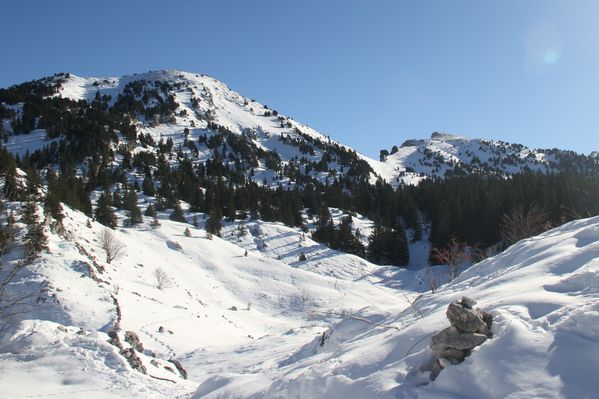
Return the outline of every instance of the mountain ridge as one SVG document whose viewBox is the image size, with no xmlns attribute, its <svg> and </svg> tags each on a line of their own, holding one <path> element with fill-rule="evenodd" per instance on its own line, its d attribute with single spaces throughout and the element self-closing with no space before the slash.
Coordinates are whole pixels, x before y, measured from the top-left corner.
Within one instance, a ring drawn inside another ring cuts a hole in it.
<svg viewBox="0 0 599 399">
<path fill-rule="evenodd" d="M 326 145 L 335 145 L 349 152 L 355 152 L 356 158 L 366 162 L 370 168 L 368 180 L 372 183 L 378 178 L 384 179 L 395 187 L 401 184 L 416 184 L 424 178 L 472 174 L 486 174 L 509 175 L 528 171 L 546 173 L 577 169 L 582 172 L 590 168 L 595 173 L 599 168 L 599 161 L 594 157 L 556 149 L 546 150 L 533 150 L 522 145 L 490 140 L 474 139 L 434 131 L 430 139 L 407 139 L 399 148 L 395 147 L 391 151 L 383 150 L 377 161 L 309 127 L 281 114 L 230 89 L 223 83 L 212 77 L 176 70 L 160 70 L 118 77 L 84 77 L 63 73 L 39 81 L 55 85 L 57 90 L 51 96 L 91 102 L 98 96 L 111 96 L 108 105 L 113 105 L 129 86 L 137 86 L 135 94 L 145 94 L 143 109 L 155 107 L 170 96 L 174 97 L 172 108 L 160 114 L 134 116 L 142 134 L 148 132 L 155 138 L 180 132 L 185 128 L 208 128 L 207 122 L 212 122 L 240 136 L 245 132 L 263 136 L 251 139 L 261 148 L 269 152 L 276 152 L 284 164 L 306 154 L 297 148 L 296 142 L 280 142 L 286 136 L 305 144 L 306 136 Z M 339 165 L 323 165 L 323 171 L 330 168 L 338 173 L 343 173 Z M 309 159 L 315 162 L 322 160 L 322 153 Z M 10 131 L 9 123 L 4 122 L 5 130 Z M 148 127 L 152 122 L 163 127 Z"/>
</svg>

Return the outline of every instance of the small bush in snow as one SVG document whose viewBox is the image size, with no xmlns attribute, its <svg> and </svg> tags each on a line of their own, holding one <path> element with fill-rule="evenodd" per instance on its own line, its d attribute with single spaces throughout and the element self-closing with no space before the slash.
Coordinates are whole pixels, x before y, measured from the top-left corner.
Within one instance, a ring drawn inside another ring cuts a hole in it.
<svg viewBox="0 0 599 399">
<path fill-rule="evenodd" d="M 125 246 L 117 239 L 112 231 L 108 229 L 103 229 L 100 235 L 100 244 L 101 248 L 105 251 L 106 257 L 106 262 L 109 264 L 114 260 L 123 255 L 124 253 Z"/>
<path fill-rule="evenodd" d="M 154 218 L 150 224 L 150 227 L 153 229 L 155 229 L 161 226 L 160 222 L 159 221 L 155 216 Z"/>
<path fill-rule="evenodd" d="M 168 288 L 172 286 L 172 282 L 170 278 L 166 272 L 161 268 L 157 268 L 154 272 L 154 275 L 156 283 L 156 287 L 161 290 Z"/>
</svg>

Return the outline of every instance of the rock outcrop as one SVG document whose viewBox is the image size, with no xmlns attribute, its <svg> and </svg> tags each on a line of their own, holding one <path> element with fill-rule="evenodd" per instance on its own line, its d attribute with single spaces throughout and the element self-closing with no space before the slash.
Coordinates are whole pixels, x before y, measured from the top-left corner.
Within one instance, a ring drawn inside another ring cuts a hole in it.
<svg viewBox="0 0 599 399">
<path fill-rule="evenodd" d="M 442 330 L 431 338 L 430 347 L 435 356 L 431 372 L 431 380 L 435 379 L 443 368 L 460 363 L 468 356 L 474 348 L 480 345 L 491 337 L 491 332 L 492 316 L 488 313 L 478 308 L 475 309 L 476 301 L 467 297 L 462 297 L 461 301 L 453 301 L 448 307 L 446 315 L 451 325 L 449 327 Z"/>
<path fill-rule="evenodd" d="M 135 332 L 131 331 L 126 331 L 125 334 L 125 341 L 131 345 L 135 350 L 141 353 L 145 352 L 144 351 L 144 348 L 138 336 Z"/>
</svg>

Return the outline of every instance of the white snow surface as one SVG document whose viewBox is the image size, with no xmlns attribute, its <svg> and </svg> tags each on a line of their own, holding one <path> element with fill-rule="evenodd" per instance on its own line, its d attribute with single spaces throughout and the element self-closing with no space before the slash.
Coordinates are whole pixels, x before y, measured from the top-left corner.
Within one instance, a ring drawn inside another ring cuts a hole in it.
<svg viewBox="0 0 599 399">
<path fill-rule="evenodd" d="M 355 257 L 328 250 L 320 260 L 310 239 L 301 241 L 309 256 L 305 263 L 284 254 L 298 249 L 302 233 L 275 223 L 247 223 L 247 234 L 235 236 L 235 226 L 225 227 L 224 238 L 207 239 L 204 230 L 164 219 L 156 230 L 146 224 L 115 230 L 115 237 L 125 245 L 125 255 L 107 265 L 97 239 L 104 226 L 92 222 L 88 228 L 83 214 L 66 209 L 65 225 L 68 239 L 49 232 L 49 252 L 24 270 L 10 287 L 11 295 L 32 292 L 33 310 L 16 316 L 0 343 L 0 396 L 10 398 L 50 397 L 129 398 L 500 398 L 592 398 L 596 393 L 599 351 L 599 217 L 576 221 L 516 244 L 499 255 L 471 267 L 452 282 L 441 287 L 437 293 L 419 292 L 414 271 L 376 266 Z M 480 307 L 494 314 L 493 336 L 460 365 L 447 367 L 434 382 L 428 382 L 429 337 L 449 324 L 444 315 L 448 303 L 465 295 L 476 299 Z M 134 331 L 146 349 L 138 354 L 148 371 L 148 376 L 133 370 L 108 340 L 108 331 L 115 326 L 118 303 L 121 315 L 119 336 L 125 348 L 124 331 Z M 169 276 L 170 286 L 158 290 L 154 273 L 160 267 Z M 18 245 L 2 258 L 4 265 L 14 265 L 21 255 Z M 188 372 L 188 380 L 182 379 L 168 359 L 178 359 Z M 182 233 L 189 226 L 191 238 Z"/>
</svg>

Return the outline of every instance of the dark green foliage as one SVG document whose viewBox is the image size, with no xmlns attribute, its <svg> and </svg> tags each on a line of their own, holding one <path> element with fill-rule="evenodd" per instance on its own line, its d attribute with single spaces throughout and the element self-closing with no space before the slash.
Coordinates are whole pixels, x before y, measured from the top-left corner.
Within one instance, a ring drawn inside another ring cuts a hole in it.
<svg viewBox="0 0 599 399">
<path fill-rule="evenodd" d="M 60 224 L 64 218 L 63 208 L 59 200 L 59 196 L 55 189 L 53 189 L 49 184 L 48 192 L 44 200 L 44 214 L 48 215 L 55 219 Z"/>
<path fill-rule="evenodd" d="M 122 209 L 124 208 L 122 195 L 121 190 L 119 186 L 117 186 L 115 190 L 112 194 L 112 206 L 113 206 L 118 209 Z"/>
<path fill-rule="evenodd" d="M 149 173 L 144 179 L 142 183 L 142 187 L 144 195 L 149 196 L 153 196 L 155 195 L 155 191 L 154 182 L 152 177 Z"/>
<path fill-rule="evenodd" d="M 117 221 L 116 216 L 112 208 L 112 201 L 111 196 L 109 192 L 105 191 L 99 197 L 97 201 L 97 206 L 95 212 L 95 220 L 104 225 L 113 229 L 116 227 L 116 223 Z"/>
<path fill-rule="evenodd" d="M 141 212 L 137 203 L 138 199 L 135 190 L 130 190 L 126 192 L 124 203 L 124 207 L 127 212 L 128 221 L 129 225 L 134 225 L 142 222 L 143 220 Z"/>
<path fill-rule="evenodd" d="M 38 200 L 40 196 L 40 188 L 41 186 L 39 177 L 36 170 L 30 164 L 23 168 L 26 170 L 26 196 L 34 200 Z"/>
<path fill-rule="evenodd" d="M 179 222 L 186 222 L 186 220 L 182 209 L 178 201 L 175 201 L 175 203 L 173 207 L 173 210 L 169 217 L 170 219 L 171 220 Z"/>
<path fill-rule="evenodd" d="M 24 203 L 22 210 L 22 220 L 27 226 L 27 232 L 24 239 L 25 256 L 27 260 L 32 260 L 38 256 L 42 251 L 47 250 L 48 239 L 44 231 L 44 227 L 43 223 L 38 221 L 37 208 L 37 204 L 31 200 Z"/>
<path fill-rule="evenodd" d="M 17 177 L 16 166 L 14 164 L 6 168 L 5 176 L 5 180 L 3 190 L 3 194 L 7 199 L 12 200 L 17 200 L 21 198 L 23 194 L 22 190 L 17 181 Z"/>
<path fill-rule="evenodd" d="M 379 160 L 382 162 L 386 161 L 387 158 L 389 154 L 389 152 L 385 149 L 381 150 L 380 149 Z"/>
<path fill-rule="evenodd" d="M 6 224 L 0 227 L 0 257 L 4 255 L 7 252 L 10 245 L 14 240 L 14 236 L 15 230 L 14 226 L 15 222 L 15 219 L 12 213 L 8 213 L 6 216 Z M 0 202 L 0 206 L 3 206 L 3 203 Z M 2 266 L 0 262 L 0 268 Z"/>
<path fill-rule="evenodd" d="M 351 216 L 347 216 L 342 219 L 338 229 L 336 229 L 332 248 L 348 253 L 363 257 L 365 254 L 365 249 L 358 236 L 352 232 L 352 220 Z"/>
<path fill-rule="evenodd" d="M 222 214 L 218 206 L 214 206 L 210 212 L 205 228 L 208 233 L 215 235 L 220 236 L 222 227 Z"/>
<path fill-rule="evenodd" d="M 146 215 L 144 216 L 152 217 L 156 217 L 157 215 L 156 209 L 155 209 L 154 205 L 150 203 L 147 207 L 144 213 Z"/>
<path fill-rule="evenodd" d="M 320 212 L 315 231 L 312 235 L 313 239 L 323 243 L 334 249 L 364 257 L 365 249 L 358 236 L 352 230 L 352 216 L 345 216 L 337 228 L 333 224 L 328 208 L 323 207 Z"/>
<path fill-rule="evenodd" d="M 317 241 L 324 243 L 330 246 L 333 241 L 334 235 L 334 225 L 328 207 L 322 206 L 319 212 L 318 220 L 316 224 L 316 229 L 312 234 L 312 238 Z"/>
<path fill-rule="evenodd" d="M 558 225 L 577 217 L 584 217 L 599 214 L 599 203 L 595 200 L 599 195 L 599 178 L 565 174 L 553 175 L 523 174 L 513 176 L 509 179 L 472 176 L 449 179 L 445 181 L 425 181 L 416 188 L 410 188 L 428 220 L 432 222 L 431 240 L 434 246 L 440 248 L 445 247 L 452 235 L 469 244 L 492 245 L 500 240 L 500 225 L 502 216 L 521 206 L 528 208 L 535 204 L 547 212 L 551 224 Z"/>
<path fill-rule="evenodd" d="M 92 208 L 89 196 L 82 179 L 77 177 L 73 174 L 67 174 L 63 173 L 56 175 L 52 170 L 48 170 L 46 176 L 46 180 L 48 191 L 46 200 L 54 218 L 57 216 L 58 204 L 62 202 L 74 209 L 82 211 L 87 215 L 92 215 Z"/>
<path fill-rule="evenodd" d="M 401 266 L 407 266 L 409 262 L 409 254 L 407 240 L 404 230 L 400 224 L 394 229 L 386 227 L 380 225 L 376 225 L 374 230 L 369 237 L 368 254 L 368 259 L 377 264 L 385 264 Z"/>
</svg>

